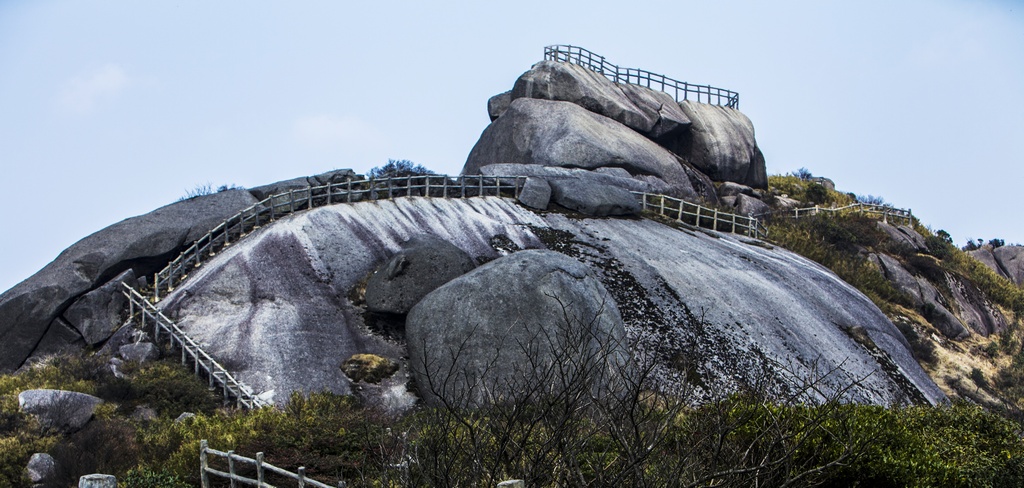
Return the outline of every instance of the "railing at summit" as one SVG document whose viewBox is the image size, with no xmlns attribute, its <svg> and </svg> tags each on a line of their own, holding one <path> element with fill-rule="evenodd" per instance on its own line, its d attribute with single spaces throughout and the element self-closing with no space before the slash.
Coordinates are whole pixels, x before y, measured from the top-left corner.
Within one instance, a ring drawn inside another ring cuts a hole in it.
<svg viewBox="0 0 1024 488">
<path fill-rule="evenodd" d="M 738 109 L 739 96 L 737 92 L 708 85 L 699 85 L 677 80 L 644 70 L 620 67 L 610 63 L 602 56 L 580 47 L 568 45 L 553 45 L 545 47 L 544 60 L 573 63 L 599 73 L 614 82 L 644 86 L 673 95 L 677 102 L 688 100 Z"/>
</svg>

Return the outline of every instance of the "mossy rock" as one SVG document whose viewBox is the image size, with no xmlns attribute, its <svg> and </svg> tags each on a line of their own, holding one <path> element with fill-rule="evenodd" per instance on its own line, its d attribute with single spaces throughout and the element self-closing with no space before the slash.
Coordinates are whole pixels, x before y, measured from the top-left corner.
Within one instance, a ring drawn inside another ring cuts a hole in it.
<svg viewBox="0 0 1024 488">
<path fill-rule="evenodd" d="M 399 365 L 392 361 L 386 358 L 372 354 L 355 354 L 343 362 L 341 366 L 342 371 L 354 382 L 377 383 L 398 371 Z"/>
</svg>

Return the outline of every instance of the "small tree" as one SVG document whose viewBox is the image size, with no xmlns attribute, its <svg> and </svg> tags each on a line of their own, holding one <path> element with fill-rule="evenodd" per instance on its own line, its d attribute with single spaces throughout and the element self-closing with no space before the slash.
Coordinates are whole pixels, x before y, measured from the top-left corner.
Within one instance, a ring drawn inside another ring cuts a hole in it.
<svg viewBox="0 0 1024 488">
<path fill-rule="evenodd" d="M 385 165 L 372 168 L 368 174 L 371 179 L 377 179 L 393 177 L 400 177 L 430 175 L 436 174 L 435 172 L 423 166 L 408 160 L 401 160 L 389 159 Z"/>
</svg>

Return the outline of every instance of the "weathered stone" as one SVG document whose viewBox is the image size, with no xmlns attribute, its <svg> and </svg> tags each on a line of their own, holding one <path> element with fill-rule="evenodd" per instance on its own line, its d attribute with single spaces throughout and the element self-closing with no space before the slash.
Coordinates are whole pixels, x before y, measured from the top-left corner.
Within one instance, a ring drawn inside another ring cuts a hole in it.
<svg viewBox="0 0 1024 488">
<path fill-rule="evenodd" d="M 896 288 L 909 296 L 921 311 L 923 316 L 944 335 L 949 338 L 959 340 L 969 336 L 969 331 L 964 325 L 942 302 L 942 297 L 932 284 L 926 279 L 922 277 L 915 277 L 894 258 L 885 254 L 878 254 L 876 262 L 880 264 L 884 275 Z"/>
<path fill-rule="evenodd" d="M 916 252 L 925 252 L 927 248 L 924 237 L 910 226 L 904 225 L 893 225 L 879 220 L 876 225 L 887 234 L 891 240 L 895 242 L 898 246 L 901 246 Z"/>
<path fill-rule="evenodd" d="M 795 199 L 790 198 L 785 196 L 776 196 L 771 199 L 773 207 L 783 211 L 796 209 L 801 206 L 801 202 Z"/>
<path fill-rule="evenodd" d="M 654 128 L 657 120 L 657 112 L 646 111 L 636 105 L 616 84 L 597 72 L 572 63 L 549 61 L 541 61 L 517 79 L 511 93 L 512 101 L 523 98 L 541 99 L 571 103 L 595 114 L 612 119 L 638 132 L 646 134 Z"/>
<path fill-rule="evenodd" d="M 753 125 L 747 117 L 737 110 L 720 106 L 685 101 L 678 103 L 688 119 L 692 122 L 687 137 L 675 148 L 670 148 L 698 169 L 715 181 L 730 181 L 761 189 L 767 189 L 767 175 L 764 158 L 756 143 Z"/>
<path fill-rule="evenodd" d="M 1007 245 L 996 248 L 993 252 L 995 259 L 1007 277 L 1016 284 L 1024 286 L 1024 246 L 1014 245 Z"/>
<path fill-rule="evenodd" d="M 135 276 L 133 270 L 128 269 L 104 285 L 84 295 L 72 304 L 63 315 L 67 322 L 79 332 L 87 344 L 93 346 L 108 339 L 122 323 L 122 315 L 127 299 L 121 292 L 123 288 L 122 283 L 134 284 Z"/>
<path fill-rule="evenodd" d="M 34 353 L 48 331 L 56 326 L 55 319 L 83 294 L 110 280 L 130 267 L 139 275 L 152 274 L 186 246 L 232 215 L 257 201 L 245 190 L 230 190 L 174 203 L 144 215 L 127 219 L 97 232 L 72 245 L 39 272 L 0 295 L 0 371 L 10 371 L 17 368 Z M 52 343 L 59 347 L 59 341 L 70 342 L 58 335 L 59 340 Z"/>
<path fill-rule="evenodd" d="M 302 192 L 311 187 L 322 186 L 332 184 L 338 184 L 355 179 L 359 176 L 351 169 L 338 169 L 314 176 L 294 178 L 252 188 L 248 190 L 256 199 L 261 201 L 272 195 L 286 193 L 290 191 Z"/>
<path fill-rule="evenodd" d="M 508 108 L 511 102 L 511 91 L 506 91 L 506 92 L 493 96 L 488 100 L 487 105 L 488 114 L 492 122 L 502 115 Z"/>
<path fill-rule="evenodd" d="M 80 429 L 90 420 L 96 407 L 103 401 L 99 398 L 79 392 L 46 389 L 26 390 L 18 395 L 19 407 L 22 412 L 36 416 L 44 428 L 68 432 Z"/>
<path fill-rule="evenodd" d="M 364 309 L 352 303 L 353 290 L 376 268 L 402 249 L 402 243 L 418 233 L 443 238 L 475 259 L 486 260 L 500 256 L 491 243 L 497 235 L 519 248 L 535 248 L 542 245 L 529 228 L 543 223 L 540 217 L 510 199 L 488 197 L 465 199 L 413 198 L 321 207 L 280 220 L 217 254 L 161 301 L 159 307 L 222 364 L 228 365 L 233 375 L 270 403 L 285 404 L 292 391 L 359 394 L 367 403 L 391 412 L 410 408 L 416 397 L 407 391 L 406 353 L 401 343 L 383 335 L 380 323 L 364 322 Z M 399 364 L 403 370 L 377 384 L 360 384 L 358 392 L 339 367 L 340 361 L 359 353 L 375 354 Z"/>
<path fill-rule="evenodd" d="M 447 241 L 431 235 L 421 234 L 412 237 L 402 244 L 402 249 L 391 257 L 373 272 L 367 283 L 365 297 L 367 309 L 374 312 L 405 314 L 423 297 L 441 285 L 473 269 L 474 265 L 472 258 L 464 251 Z"/>
<path fill-rule="evenodd" d="M 601 217 L 608 216 L 619 216 L 638 215 L 642 210 L 641 205 L 636 197 L 629 191 L 618 186 L 596 184 L 574 179 L 557 179 L 550 182 L 552 190 L 552 200 L 562 206 L 577 211 L 586 215 Z"/>
<path fill-rule="evenodd" d="M 481 405 L 529 393 L 529 385 L 543 384 L 545 391 L 552 383 L 580 381 L 579 372 L 589 366 L 598 368 L 590 373 L 600 377 L 581 379 L 610 382 L 626 364 L 629 357 L 622 320 L 611 296 L 587 266 L 562 254 L 550 251 L 526 250 L 490 262 L 432 292 L 409 313 L 406 329 L 410 362 L 421 396 L 430 404 L 442 398 L 459 405 Z M 555 360 L 571 371 L 549 377 L 549 365 Z"/>
<path fill-rule="evenodd" d="M 56 481 L 56 475 L 57 473 L 55 460 L 50 454 L 44 453 L 34 453 L 31 457 L 26 467 L 27 474 L 30 481 L 35 484 L 48 484 Z"/>
<path fill-rule="evenodd" d="M 537 164 L 515 164 L 504 163 L 486 165 L 479 168 L 480 174 L 491 176 L 523 176 L 540 178 L 548 182 L 560 179 L 575 179 L 596 184 L 617 186 L 632 191 L 638 191 L 654 193 L 664 193 L 671 190 L 668 186 L 659 180 L 654 179 L 647 181 L 631 177 L 623 168 L 599 168 L 592 170 L 551 166 L 545 166 Z"/>
<path fill-rule="evenodd" d="M 343 362 L 341 366 L 342 370 L 348 378 L 355 382 L 378 383 L 382 380 L 391 376 L 399 370 L 398 364 L 386 358 L 371 354 L 355 354 Z"/>
<path fill-rule="evenodd" d="M 92 474 L 88 475 L 80 476 L 78 488 L 117 488 L 117 481 L 115 475 L 99 474 Z"/>
<path fill-rule="evenodd" d="M 548 182 L 543 179 L 535 177 L 527 177 L 518 197 L 519 202 L 529 207 L 539 210 L 546 210 L 550 201 L 551 195 L 551 188 Z"/>
<path fill-rule="evenodd" d="M 727 181 L 718 186 L 717 191 L 718 197 L 736 196 L 742 194 L 750 196 L 756 196 L 754 189 L 748 186 L 733 182 L 729 182 Z"/>
<path fill-rule="evenodd" d="M 669 151 L 619 123 L 588 111 L 572 103 L 522 98 L 514 100 L 505 114 L 487 127 L 472 150 L 462 171 L 463 174 L 478 174 L 482 166 L 498 163 L 516 163 L 595 170 L 602 167 L 619 167 L 629 172 L 635 179 L 662 185 L 671 196 L 695 198 L 706 193 L 715 194 L 712 187 L 708 193 L 696 187 L 705 185 L 697 171 L 690 169 Z"/>
<path fill-rule="evenodd" d="M 189 420 L 196 417 L 196 414 L 191 412 L 183 412 L 176 418 L 174 422 L 177 423 L 181 423 Z"/>
<path fill-rule="evenodd" d="M 691 122 L 672 96 L 664 92 L 637 85 L 627 84 L 619 84 L 618 86 L 628 99 L 655 121 L 652 127 L 643 134 L 656 142 L 672 145 L 690 129 Z"/>
<path fill-rule="evenodd" d="M 131 416 L 131 420 L 142 422 L 146 422 L 155 420 L 158 418 L 158 414 L 156 410 L 148 406 L 140 405 L 136 407 Z"/>
<path fill-rule="evenodd" d="M 994 333 L 999 333 L 1006 329 L 1008 323 L 1005 317 L 991 301 L 972 283 L 959 279 L 946 272 L 947 285 L 951 292 L 959 313 L 960 321 L 975 333 L 986 337 Z"/>
<path fill-rule="evenodd" d="M 974 250 L 969 251 L 967 253 L 977 260 L 981 262 L 998 274 L 1000 276 L 1009 279 L 1006 273 L 1006 271 L 997 261 L 991 247 L 987 245 Z"/>
<path fill-rule="evenodd" d="M 127 361 L 132 361 L 142 363 L 154 361 L 159 358 L 160 354 L 159 349 L 152 342 L 139 342 L 121 346 L 118 350 L 120 356 Z"/>
<path fill-rule="evenodd" d="M 771 210 L 769 206 L 758 198 L 744 194 L 740 194 L 736 196 L 736 214 L 758 217 L 768 214 Z"/>
<path fill-rule="evenodd" d="M 116 354 L 122 346 L 143 341 L 149 340 L 148 334 L 130 325 L 125 325 L 115 331 L 99 351 L 99 354 L 110 355 Z M 150 328 L 152 324 L 147 323 Z M 152 332 L 152 327 L 149 331 Z"/>
</svg>

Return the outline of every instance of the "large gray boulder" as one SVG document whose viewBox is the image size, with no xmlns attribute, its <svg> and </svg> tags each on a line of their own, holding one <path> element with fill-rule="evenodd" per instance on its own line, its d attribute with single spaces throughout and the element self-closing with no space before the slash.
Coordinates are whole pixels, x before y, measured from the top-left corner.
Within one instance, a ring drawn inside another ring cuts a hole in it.
<svg viewBox="0 0 1024 488">
<path fill-rule="evenodd" d="M 19 407 L 22 412 L 36 416 L 44 428 L 67 432 L 79 430 L 91 419 L 96 408 L 103 400 L 91 395 L 70 391 L 46 389 L 27 390 L 20 393 L 18 397 Z"/>
<path fill-rule="evenodd" d="M 365 299 L 368 311 L 382 313 L 405 314 L 428 293 L 451 280 L 473 269 L 475 265 L 472 258 L 465 252 L 446 240 L 427 234 L 420 234 L 412 237 L 402 244 L 402 248 L 374 271 L 367 281 Z"/>
<path fill-rule="evenodd" d="M 324 186 L 324 185 L 344 183 L 348 181 L 357 179 L 358 175 L 351 169 L 339 169 L 312 176 L 294 178 L 252 188 L 248 190 L 257 200 L 263 200 L 272 195 L 284 193 L 291 191 L 303 191 L 310 187 Z"/>
<path fill-rule="evenodd" d="M 878 228 L 885 232 L 891 240 L 900 246 L 915 252 L 924 252 L 928 250 L 923 236 L 910 226 L 906 225 L 894 225 L 879 220 L 877 223 Z"/>
<path fill-rule="evenodd" d="M 93 346 L 107 340 L 122 323 L 122 313 L 128 300 L 122 293 L 124 283 L 135 285 L 136 275 L 132 269 L 128 269 L 104 285 L 84 295 L 73 303 L 63 315 L 66 321 L 79 332 L 88 345 Z"/>
<path fill-rule="evenodd" d="M 440 399 L 462 406 L 478 406 L 518 396 L 537 389 L 559 388 L 572 381 L 597 381 L 592 386 L 598 391 L 608 387 L 628 361 L 624 327 L 613 298 L 586 265 L 559 253 L 541 250 L 526 250 L 492 261 L 434 291 L 413 308 L 407 319 L 406 332 L 410 362 L 420 395 L 429 403 L 438 403 Z M 592 378 L 577 377 L 588 366 L 597 366 Z M 552 364 L 564 365 L 563 374 L 550 375 Z"/>
<path fill-rule="evenodd" d="M 127 219 L 97 232 L 72 245 L 39 272 L 0 295 L 0 371 L 12 371 L 45 345 L 50 348 L 81 340 L 80 334 L 56 319 L 79 297 L 107 282 L 127 269 L 132 269 L 140 276 L 149 275 L 158 270 L 186 246 L 241 210 L 257 201 L 245 190 L 230 190 L 173 203 L 144 215 Z"/>
<path fill-rule="evenodd" d="M 679 146 L 672 149 L 714 181 L 730 181 L 760 189 L 767 189 L 767 174 L 764 158 L 756 143 L 753 125 L 745 115 L 735 109 L 713 105 L 684 101 L 678 104 L 686 116 L 692 123 L 687 136 Z"/>
<path fill-rule="evenodd" d="M 541 61 L 517 79 L 511 93 L 511 99 L 529 98 L 568 102 L 581 107 L 591 112 L 614 120 L 644 135 L 653 129 L 657 121 L 657 107 L 652 111 L 649 103 L 647 107 L 641 108 L 622 91 L 619 86 L 601 74 L 587 68 L 572 63 L 549 61 Z"/>
<path fill-rule="evenodd" d="M 991 269 L 1000 276 L 1009 279 L 1005 269 L 1004 270 L 997 260 L 991 247 L 987 245 L 974 250 L 968 251 L 968 254 L 977 260 L 981 262 Z"/>
<path fill-rule="evenodd" d="M 546 210 L 550 202 L 551 194 L 551 187 L 549 183 L 542 178 L 534 177 L 527 177 L 517 199 L 521 203 L 531 208 L 539 210 Z"/>
<path fill-rule="evenodd" d="M 621 216 L 638 215 L 642 210 L 639 200 L 630 191 L 617 186 L 598 184 L 575 179 L 558 179 L 550 181 L 553 202 L 586 215 L 599 217 L 610 216 Z"/>
<path fill-rule="evenodd" d="M 88 474 L 80 477 L 78 485 L 78 488 L 117 488 L 117 481 L 115 475 L 101 474 Z"/>
<path fill-rule="evenodd" d="M 735 204 L 736 214 L 758 217 L 765 215 L 771 212 L 770 206 L 759 199 L 755 197 L 744 194 L 740 194 L 736 196 Z"/>
<path fill-rule="evenodd" d="M 514 99 L 506 113 L 487 127 L 472 150 L 463 169 L 462 174 L 478 174 L 483 166 L 498 163 L 530 164 L 594 170 L 604 167 L 621 167 L 641 181 L 658 180 L 673 196 L 696 198 L 699 194 L 689 173 L 677 157 L 662 147 L 615 121 L 588 111 L 572 103 L 524 98 Z"/>
<path fill-rule="evenodd" d="M 292 391 L 314 392 L 324 390 L 339 394 L 358 394 L 369 404 L 396 411 L 410 407 L 416 398 L 405 390 L 408 375 L 405 347 L 380 331 L 384 328 L 352 301 L 358 294 L 353 291 L 375 269 L 402 249 L 402 244 L 415 235 L 428 234 L 445 240 L 477 260 L 490 260 L 500 255 L 492 243 L 497 239 L 517 248 L 535 248 L 541 245 L 528 229 L 544 222 L 539 217 L 511 199 L 488 197 L 464 199 L 406 198 L 321 207 L 290 216 L 260 230 L 217 254 L 162 300 L 158 306 L 239 379 L 264 398 L 279 404 L 286 403 Z M 401 371 L 377 384 L 361 384 L 355 387 L 340 367 L 342 362 L 356 354 L 372 354 L 401 365 Z"/>
<path fill-rule="evenodd" d="M 511 91 L 507 91 L 489 98 L 487 105 L 488 113 L 489 117 L 492 122 L 502 115 L 508 108 L 511 102 Z"/>
<path fill-rule="evenodd" d="M 1024 246 L 1014 245 L 1008 245 L 999 247 L 993 250 L 993 254 L 1000 267 L 1009 279 L 1018 285 L 1024 286 Z"/>
<path fill-rule="evenodd" d="M 1001 332 L 1006 329 L 1008 323 L 1006 318 L 990 300 L 974 284 L 955 277 L 947 273 L 946 278 L 948 287 L 956 304 L 961 322 L 974 332 L 986 337 L 992 334 Z"/>
</svg>

